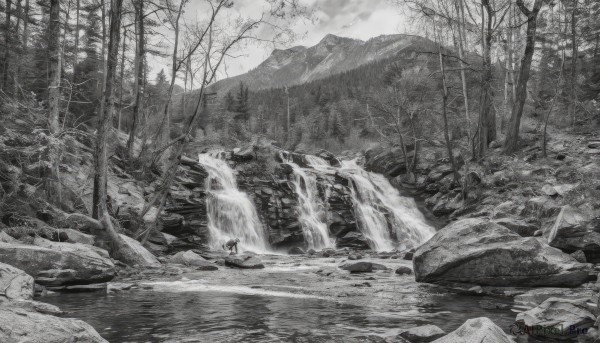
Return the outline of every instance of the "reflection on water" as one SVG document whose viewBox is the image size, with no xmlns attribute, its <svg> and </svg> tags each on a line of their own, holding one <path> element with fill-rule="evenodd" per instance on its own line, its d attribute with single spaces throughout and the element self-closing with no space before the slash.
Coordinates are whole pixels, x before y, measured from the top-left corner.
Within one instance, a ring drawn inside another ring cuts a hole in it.
<svg viewBox="0 0 600 343">
<path fill-rule="evenodd" d="M 277 342 L 351 341 L 354 337 L 357 341 L 378 341 L 375 336 L 394 337 L 400 329 L 426 324 L 435 324 L 448 331 L 455 329 L 467 319 L 487 315 L 503 328 L 507 329 L 514 319 L 514 314 L 507 310 L 488 310 L 481 306 L 480 301 L 503 301 L 498 299 L 486 300 L 486 297 L 468 297 L 453 295 L 429 295 L 419 304 L 406 306 L 391 303 L 386 307 L 355 306 L 323 299 L 257 295 L 208 291 L 162 292 L 156 287 L 155 291 L 145 290 L 127 292 L 115 295 L 87 294 L 64 294 L 42 299 L 70 312 L 68 316 L 82 319 L 96 328 L 101 335 L 111 342 Z"/>
</svg>

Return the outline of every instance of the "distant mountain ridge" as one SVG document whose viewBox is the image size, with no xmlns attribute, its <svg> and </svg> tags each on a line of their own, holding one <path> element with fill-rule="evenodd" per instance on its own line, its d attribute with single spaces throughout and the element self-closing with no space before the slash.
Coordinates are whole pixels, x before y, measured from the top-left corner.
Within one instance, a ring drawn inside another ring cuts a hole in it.
<svg viewBox="0 0 600 343">
<path fill-rule="evenodd" d="M 416 51 L 415 47 L 432 42 L 427 39 L 419 36 L 399 34 L 393 35 L 382 35 L 365 41 L 328 34 L 317 45 L 310 47 L 298 46 L 283 50 L 275 49 L 270 56 L 257 67 L 247 73 L 221 80 L 210 87 L 212 91 L 222 94 L 234 89 L 241 81 L 254 91 L 264 89 L 296 85 L 320 79 L 357 68 L 362 65 L 378 60 L 391 57 L 401 52 Z"/>
</svg>

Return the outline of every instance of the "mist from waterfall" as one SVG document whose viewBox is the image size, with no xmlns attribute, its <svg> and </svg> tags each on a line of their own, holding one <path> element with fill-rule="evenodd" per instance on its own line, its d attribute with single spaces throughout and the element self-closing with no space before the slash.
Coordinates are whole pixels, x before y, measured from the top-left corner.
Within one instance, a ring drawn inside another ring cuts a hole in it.
<svg viewBox="0 0 600 343">
<path fill-rule="evenodd" d="M 299 221 L 302 229 L 306 244 L 308 249 L 321 249 L 334 246 L 334 243 L 330 237 L 328 227 L 325 218 L 326 216 L 323 210 L 325 205 L 319 196 L 317 185 L 317 179 L 315 174 L 306 171 L 306 170 L 290 160 L 286 160 L 282 154 L 281 158 L 292 167 L 294 175 L 292 182 L 298 198 Z M 306 155 L 307 159 L 310 156 Z"/>
<path fill-rule="evenodd" d="M 399 192 L 383 175 L 369 172 L 365 170 L 353 160 L 341 161 L 341 168 L 331 167 L 327 161 L 315 156 L 306 159 L 313 168 L 324 172 L 337 173 L 349 180 L 353 204 L 359 228 L 368 241 L 371 248 L 377 251 L 389 251 L 395 248 L 405 249 L 416 246 L 431 238 L 435 232 L 434 228 L 427 224 L 423 215 L 412 198 L 401 196 Z"/>
<path fill-rule="evenodd" d="M 209 174 L 204 183 L 207 194 L 206 201 L 209 236 L 209 246 L 213 249 L 221 249 L 223 244 L 230 239 L 240 238 L 239 251 L 250 251 L 258 253 L 268 252 L 268 239 L 266 231 L 259 219 L 257 211 L 252 201 L 245 192 L 240 191 L 237 186 L 236 178 L 233 170 L 226 161 L 207 154 L 199 154 L 199 162 Z"/>
</svg>

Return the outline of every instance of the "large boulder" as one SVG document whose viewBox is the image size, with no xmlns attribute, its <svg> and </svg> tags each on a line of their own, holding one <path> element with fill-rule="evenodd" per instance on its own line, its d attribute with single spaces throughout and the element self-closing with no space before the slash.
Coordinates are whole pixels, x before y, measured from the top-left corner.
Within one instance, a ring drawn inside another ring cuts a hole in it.
<svg viewBox="0 0 600 343">
<path fill-rule="evenodd" d="M 86 284 L 110 281 L 115 275 L 115 267 L 111 260 L 98 254 L 93 248 L 82 245 L 74 244 L 70 247 L 70 243 L 62 243 L 59 249 L 33 245 L 0 243 L 0 262 L 6 263 L 22 270 L 33 277 L 38 284 L 53 286 L 76 284 Z"/>
<path fill-rule="evenodd" d="M 590 230 L 587 226 L 588 218 L 577 209 L 571 206 L 563 206 L 551 229 L 548 234 L 548 243 L 552 246 L 568 252 L 573 252 L 579 250 L 583 251 L 587 255 L 593 255 L 600 252 L 600 233 Z"/>
<path fill-rule="evenodd" d="M 231 267 L 245 269 L 264 269 L 264 265 L 260 259 L 254 256 L 248 255 L 232 255 L 225 258 L 225 265 Z"/>
<path fill-rule="evenodd" d="M 433 325 L 425 325 L 421 326 L 415 327 L 402 331 L 398 336 L 401 338 L 405 339 L 412 343 L 426 343 L 431 342 L 436 339 L 443 337 L 446 333 L 442 329 L 437 326 Z"/>
<path fill-rule="evenodd" d="M 12 266 L 0 262 L 0 296 L 4 296 L 9 299 L 23 299 L 27 300 L 33 298 L 34 290 L 34 279 L 23 271 Z"/>
<path fill-rule="evenodd" d="M 541 286 L 574 287 L 583 284 L 588 278 L 588 273 L 585 269 L 586 265 L 578 262 L 572 257 L 534 238 L 524 238 L 501 225 L 480 219 L 469 218 L 452 223 L 436 233 L 430 240 L 416 250 L 413 260 L 414 270 L 417 282 L 454 282 L 496 286 L 521 286 L 526 287 Z"/>
<path fill-rule="evenodd" d="M 527 311 L 518 314 L 516 320 L 519 329 L 532 336 L 547 339 L 563 339 L 574 338 L 579 335 L 587 333 L 588 329 L 593 326 L 596 319 L 587 304 L 588 299 L 584 298 L 578 299 L 568 299 L 552 297 L 546 300 L 538 306 Z"/>
<path fill-rule="evenodd" d="M 156 257 L 149 251 L 145 248 L 136 240 L 121 233 L 120 236 L 129 249 L 129 252 L 136 255 L 136 260 L 140 266 L 153 267 L 160 266 L 160 263 Z"/>
<path fill-rule="evenodd" d="M 8 308 L 0 307 L 0 342 L 7 343 L 107 343 L 92 326 L 80 320 L 75 319 L 61 318 L 50 315 L 35 312 L 22 308 Z"/>
<path fill-rule="evenodd" d="M 505 333 L 502 329 L 489 319 L 485 317 L 480 317 L 478 318 L 470 319 L 453 332 L 434 341 L 434 343 L 463 343 L 467 342 L 490 343 L 514 343 L 515 341 Z"/>
<path fill-rule="evenodd" d="M 218 267 L 213 263 L 205 259 L 201 256 L 197 254 L 192 251 L 182 251 L 174 255 L 169 258 L 169 262 L 177 264 L 181 264 L 183 265 L 196 267 L 200 270 L 218 270 Z"/>
</svg>

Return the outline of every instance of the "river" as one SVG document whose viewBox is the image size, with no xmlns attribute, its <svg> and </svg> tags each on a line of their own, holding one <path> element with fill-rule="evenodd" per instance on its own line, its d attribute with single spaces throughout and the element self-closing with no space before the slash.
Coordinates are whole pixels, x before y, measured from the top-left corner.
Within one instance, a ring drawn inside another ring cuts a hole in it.
<svg viewBox="0 0 600 343">
<path fill-rule="evenodd" d="M 111 342 L 366 342 L 376 342 L 393 339 L 401 329 L 433 323 L 449 333 L 470 318 L 487 316 L 507 331 L 515 318 L 512 308 L 512 298 L 502 297 L 460 295 L 436 286 L 416 283 L 413 275 L 397 276 L 392 269 L 400 265 L 411 266 L 410 261 L 375 259 L 371 261 L 386 265 L 392 270 L 363 274 L 350 274 L 336 268 L 345 258 L 312 258 L 275 255 L 261 256 L 267 268 L 260 270 L 243 270 L 223 268 L 215 272 L 193 270 L 171 266 L 178 274 L 147 281 L 139 275 L 134 289 L 113 294 L 97 293 L 58 293 L 39 299 L 53 304 L 70 313 L 66 316 L 81 319 L 89 323 L 104 337 Z"/>
</svg>

